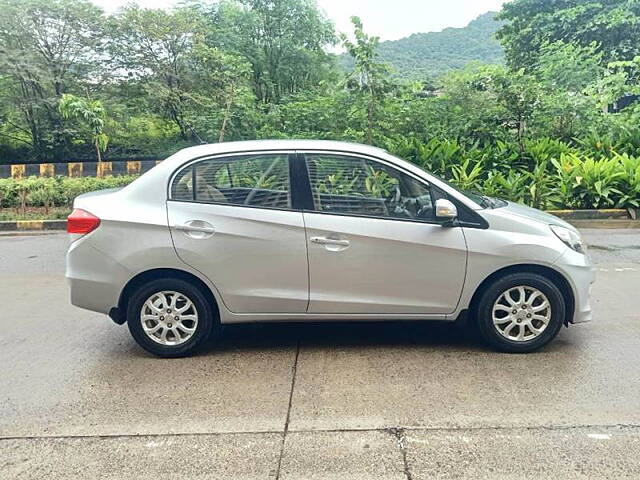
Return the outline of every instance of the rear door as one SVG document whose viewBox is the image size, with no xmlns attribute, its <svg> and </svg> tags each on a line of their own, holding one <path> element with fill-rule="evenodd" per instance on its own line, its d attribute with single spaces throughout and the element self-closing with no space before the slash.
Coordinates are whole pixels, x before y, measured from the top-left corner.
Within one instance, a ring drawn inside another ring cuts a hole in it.
<svg viewBox="0 0 640 480">
<path fill-rule="evenodd" d="M 442 227 L 435 219 L 434 205 L 435 195 L 430 186 L 422 180 L 389 165 L 370 158 L 329 153 L 306 153 L 306 163 L 315 211 L 304 211 L 309 255 L 310 296 L 309 313 L 358 314 L 444 314 L 454 312 L 465 280 L 467 249 L 462 229 Z"/>
<path fill-rule="evenodd" d="M 290 182 L 290 154 L 285 152 L 218 157 L 200 160 L 178 172 L 172 181 L 170 196 L 167 206 L 170 229 L 178 256 L 186 263 L 203 273 L 218 289 L 227 308 L 234 313 L 302 313 L 306 311 L 308 300 L 308 271 L 304 224 L 301 211 L 293 209 Z"/>
</svg>

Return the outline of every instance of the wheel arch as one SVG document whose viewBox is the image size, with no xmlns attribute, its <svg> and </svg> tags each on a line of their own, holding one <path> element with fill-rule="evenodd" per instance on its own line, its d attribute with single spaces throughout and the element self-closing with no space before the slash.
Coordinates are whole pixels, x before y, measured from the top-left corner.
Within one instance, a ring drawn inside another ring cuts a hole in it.
<svg viewBox="0 0 640 480">
<path fill-rule="evenodd" d="M 135 290 L 146 283 L 153 280 L 164 278 L 172 278 L 184 280 L 194 285 L 201 290 L 208 300 L 215 314 L 219 316 L 219 307 L 216 299 L 210 287 L 202 280 L 195 275 L 186 271 L 173 268 L 157 268 L 142 272 L 130 279 L 121 291 L 117 307 L 112 308 L 108 315 L 118 324 L 124 324 L 126 321 L 126 310 L 128 301 Z"/>
<path fill-rule="evenodd" d="M 566 308 L 564 322 L 565 326 L 568 326 L 573 317 L 575 309 L 575 298 L 571 285 L 564 275 L 553 268 L 541 265 L 533 264 L 518 264 L 502 268 L 494 272 L 482 281 L 473 294 L 469 307 L 470 313 L 475 314 L 480 299 L 482 295 L 491 284 L 500 278 L 513 273 L 536 273 L 552 281 L 559 289 L 562 293 Z"/>
</svg>

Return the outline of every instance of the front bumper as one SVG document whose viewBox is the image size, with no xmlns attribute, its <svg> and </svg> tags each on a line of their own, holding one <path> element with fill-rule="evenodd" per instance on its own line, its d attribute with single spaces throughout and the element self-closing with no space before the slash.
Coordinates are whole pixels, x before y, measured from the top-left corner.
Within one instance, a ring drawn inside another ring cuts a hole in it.
<svg viewBox="0 0 640 480">
<path fill-rule="evenodd" d="M 573 324 L 585 323 L 592 320 L 591 294 L 592 286 L 596 278 L 596 269 L 593 265 L 588 255 L 580 254 L 569 249 L 566 251 L 556 263 L 556 267 L 561 270 L 565 277 L 569 282 L 573 292 L 574 300 L 574 313 L 569 322 Z"/>
</svg>

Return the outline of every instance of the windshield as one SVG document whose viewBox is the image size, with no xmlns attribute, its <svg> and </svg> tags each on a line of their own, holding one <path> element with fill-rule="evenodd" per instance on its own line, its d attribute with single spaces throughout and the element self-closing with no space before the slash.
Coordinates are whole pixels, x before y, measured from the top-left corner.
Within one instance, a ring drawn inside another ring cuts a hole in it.
<svg viewBox="0 0 640 480">
<path fill-rule="evenodd" d="M 482 208 L 500 208 L 505 206 L 508 204 L 506 201 L 483 195 L 481 193 L 464 190 L 439 176 L 425 170 L 422 167 L 418 166 L 421 170 L 445 184 L 475 203 Z"/>
<path fill-rule="evenodd" d="M 430 175 L 436 178 L 472 201 L 482 207 L 485 208 L 491 207 L 491 202 L 489 198 L 477 193 L 472 192 L 461 189 L 457 186 L 446 180 L 434 174 L 430 173 Z"/>
</svg>

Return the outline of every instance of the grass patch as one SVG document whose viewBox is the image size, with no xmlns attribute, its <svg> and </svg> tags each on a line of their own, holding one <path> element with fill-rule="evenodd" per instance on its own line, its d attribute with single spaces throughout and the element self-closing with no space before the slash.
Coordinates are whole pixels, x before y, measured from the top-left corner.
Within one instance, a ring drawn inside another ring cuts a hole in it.
<svg viewBox="0 0 640 480">
<path fill-rule="evenodd" d="M 72 209 L 68 207 L 55 207 L 49 208 L 48 214 L 45 213 L 45 207 L 27 207 L 24 215 L 19 208 L 0 208 L 0 221 L 38 220 L 54 220 L 65 219 L 70 214 Z"/>
</svg>

